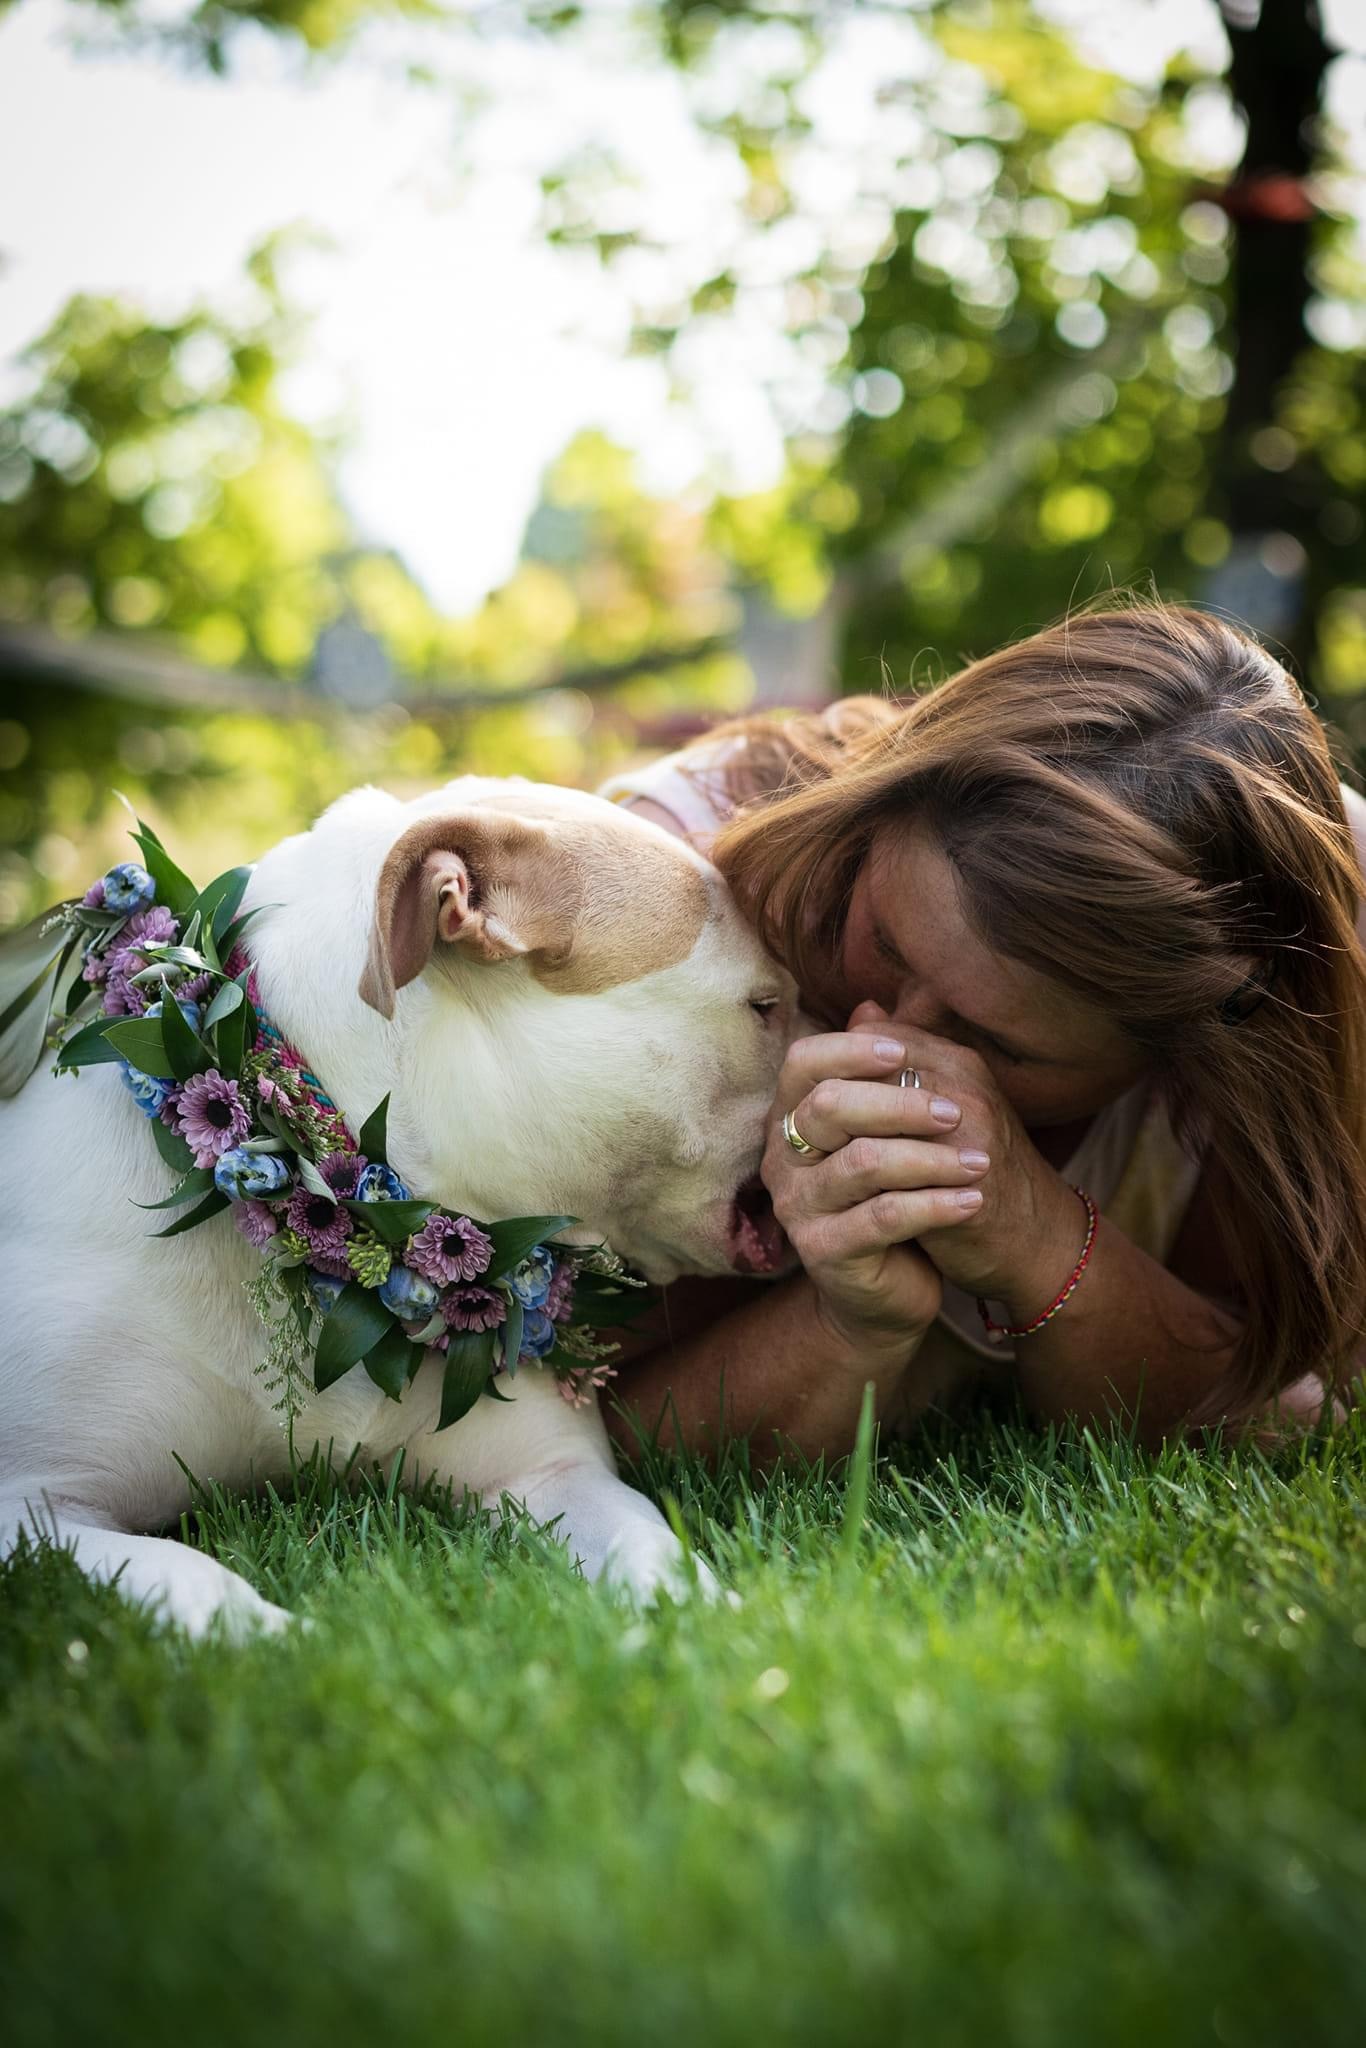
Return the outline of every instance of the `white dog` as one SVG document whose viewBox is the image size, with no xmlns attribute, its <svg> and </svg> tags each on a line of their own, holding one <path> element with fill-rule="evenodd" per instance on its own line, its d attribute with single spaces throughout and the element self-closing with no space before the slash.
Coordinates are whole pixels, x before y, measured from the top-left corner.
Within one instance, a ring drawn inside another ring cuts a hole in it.
<svg viewBox="0 0 1366 2048">
<path fill-rule="evenodd" d="M 792 990 L 745 926 L 714 869 L 675 838 L 595 796 L 468 777 L 407 805 L 373 788 L 354 792 L 259 863 L 245 904 L 265 906 L 248 935 L 263 1005 L 355 1129 L 388 1093 L 390 1163 L 414 1192 L 476 1218 L 570 1214 L 652 1279 L 773 1267 L 781 1238 L 753 1191 L 768 1110 L 787 1037 Z M 167 1178 L 142 1115 L 110 1066 L 71 1075 L 36 1074 L 0 1111 L 0 1176 L 11 1194 L 0 1362 L 0 1549 L 28 1529 L 70 1546 L 82 1568 L 197 1632 L 219 1615 L 232 1630 L 288 1620 L 222 1564 L 177 1542 L 139 1533 L 167 1525 L 189 1503 L 183 1471 L 242 1487 L 289 1471 L 287 1438 L 258 1372 L 265 1337 L 243 1290 L 260 1261 L 223 1215 L 169 1242 L 148 1237 Z M 571 1407 L 550 1375 L 524 1364 L 501 1403 L 482 1397 L 462 1421 L 438 1434 L 439 1361 L 429 1356 L 398 1404 L 354 1368 L 308 1406 L 293 1441 L 389 1463 L 402 1451 L 408 1477 L 435 1475 L 496 1505 L 505 1495 L 557 1529 L 585 1570 L 643 1596 L 687 1580 L 680 1547 L 653 1506 L 618 1479 L 597 1406 Z"/>
</svg>

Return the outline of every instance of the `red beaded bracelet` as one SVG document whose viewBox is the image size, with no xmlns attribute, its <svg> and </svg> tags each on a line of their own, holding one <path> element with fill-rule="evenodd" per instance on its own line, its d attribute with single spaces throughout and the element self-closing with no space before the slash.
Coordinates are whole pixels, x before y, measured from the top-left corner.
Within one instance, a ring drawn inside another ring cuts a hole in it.
<svg viewBox="0 0 1366 2048">
<path fill-rule="evenodd" d="M 1078 1287 L 1091 1257 L 1098 1228 L 1099 1212 L 1093 1199 L 1081 1187 L 1073 1187 L 1084 1206 L 1087 1217 L 1086 1234 L 1079 1258 L 1067 1281 L 1059 1293 L 1037 1318 L 1023 1325 L 1013 1326 L 998 1323 L 991 1317 L 985 1301 L 979 1296 L 976 1304 L 989 1342 L 996 1344 L 1033 1335 L 1055 1316 Z"/>
</svg>

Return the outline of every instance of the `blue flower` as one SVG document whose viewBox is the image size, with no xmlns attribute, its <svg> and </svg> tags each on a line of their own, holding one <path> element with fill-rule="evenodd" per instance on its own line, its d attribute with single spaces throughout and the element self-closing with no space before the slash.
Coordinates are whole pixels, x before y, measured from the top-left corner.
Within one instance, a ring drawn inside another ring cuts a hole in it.
<svg viewBox="0 0 1366 2048">
<path fill-rule="evenodd" d="M 159 1115 L 175 1084 L 170 1080 L 152 1076 L 124 1062 L 121 1069 L 121 1078 L 148 1119 Z"/>
<path fill-rule="evenodd" d="M 367 1166 L 361 1174 L 356 1188 L 355 1199 L 365 1202 L 404 1201 L 411 1199 L 410 1190 L 388 1166 L 376 1162 Z"/>
<path fill-rule="evenodd" d="M 214 1183 L 217 1190 L 231 1200 L 268 1199 L 282 1194 L 291 1184 L 292 1175 L 285 1161 L 277 1155 L 264 1152 L 253 1152 L 239 1145 L 220 1156 L 214 1166 Z"/>
<path fill-rule="evenodd" d="M 156 894 L 154 878 L 143 868 L 134 862 L 123 862 L 110 869 L 103 878 L 104 904 L 106 908 L 120 912 L 130 913 L 143 909 L 152 903 Z"/>
<path fill-rule="evenodd" d="M 342 1279 L 322 1273 L 308 1266 L 305 1270 L 305 1285 L 314 1307 L 324 1317 L 329 1313 L 347 1283 Z"/>
<path fill-rule="evenodd" d="M 191 1029 L 197 1033 L 200 1027 L 202 1013 L 199 1005 L 188 998 L 177 998 L 177 1006 Z M 162 1014 L 164 998 L 159 998 L 143 1013 L 146 1018 L 156 1018 Z"/>
<path fill-rule="evenodd" d="M 519 1357 L 526 1359 L 541 1359 L 554 1347 L 557 1335 L 556 1327 L 545 1313 L 538 1309 L 529 1309 L 525 1312 Z"/>
<path fill-rule="evenodd" d="M 395 1264 L 378 1292 L 380 1301 L 402 1322 L 427 1322 L 437 1305 L 439 1291 L 420 1274 L 407 1265 Z"/>
<path fill-rule="evenodd" d="M 527 1311 L 542 1311 L 545 1307 L 554 1273 L 553 1255 L 544 1245 L 534 1247 L 506 1278 L 505 1284 Z"/>
</svg>

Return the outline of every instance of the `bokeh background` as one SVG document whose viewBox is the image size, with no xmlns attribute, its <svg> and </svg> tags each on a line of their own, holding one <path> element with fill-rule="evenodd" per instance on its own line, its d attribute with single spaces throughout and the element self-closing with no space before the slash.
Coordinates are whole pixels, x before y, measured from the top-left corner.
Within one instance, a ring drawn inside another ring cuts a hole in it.
<svg viewBox="0 0 1366 2048">
<path fill-rule="evenodd" d="M 1108 589 L 1139 583 L 1239 614 L 1279 647 L 1356 746 L 1366 742 L 1366 17 L 1364 0 L 666 0 L 10 0 L 0 30 L 0 923 L 81 887 L 119 851 L 125 790 L 198 873 L 253 855 L 359 779 L 411 790 L 469 768 L 591 783 L 626 758 L 751 704 L 807 703 L 843 689 L 912 688 Z"/>
</svg>

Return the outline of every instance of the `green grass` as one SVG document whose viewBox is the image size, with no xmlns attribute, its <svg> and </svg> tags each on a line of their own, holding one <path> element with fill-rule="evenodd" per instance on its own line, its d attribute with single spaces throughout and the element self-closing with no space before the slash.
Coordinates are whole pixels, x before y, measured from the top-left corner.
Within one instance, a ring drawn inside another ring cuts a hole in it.
<svg viewBox="0 0 1366 2048">
<path fill-rule="evenodd" d="M 349 1494 L 313 1470 L 287 1498 L 206 1498 L 191 1538 L 315 1621 L 312 1631 L 235 1650 L 162 1633 L 52 1555 L 19 1560 L 0 1577 L 0 2004 L 15 2048 L 275 2039 L 294 2044 L 909 2042 L 928 2044 L 1358 2044 L 1366 2005 L 1366 1424 L 1360 1416 L 1335 1439 L 1269 1460 L 1252 1451 L 1142 1455 L 1117 1438 L 1043 1436 L 990 1418 L 899 1453 L 862 1484 L 810 1473 L 749 1482 L 739 1458 L 718 1478 L 672 1464 L 650 1475 L 744 1603 L 741 1610 L 667 1607 L 636 1620 L 578 1581 L 545 1537 L 366 1485 Z"/>
</svg>

